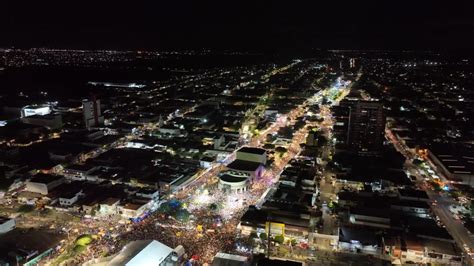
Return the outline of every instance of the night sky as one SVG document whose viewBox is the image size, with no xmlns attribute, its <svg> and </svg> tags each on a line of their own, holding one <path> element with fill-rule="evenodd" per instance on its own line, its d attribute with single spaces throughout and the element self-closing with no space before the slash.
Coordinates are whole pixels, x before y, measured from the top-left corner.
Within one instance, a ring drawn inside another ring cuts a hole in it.
<svg viewBox="0 0 474 266">
<path fill-rule="evenodd" d="M 373 1 L 321 1 L 317 0 L 299 1 L 234 1 L 230 0 L 212 1 L 199 0 L 193 1 L 174 0 L 134 1 L 127 4 L 116 1 L 44 1 L 8 0 L 1 6 L 0 19 L 0 46 L 39 47 L 138 49 L 173 49 L 202 48 L 230 49 L 308 48 L 383 49 L 433 49 L 465 51 L 474 49 L 474 1 L 383 0 Z"/>
</svg>

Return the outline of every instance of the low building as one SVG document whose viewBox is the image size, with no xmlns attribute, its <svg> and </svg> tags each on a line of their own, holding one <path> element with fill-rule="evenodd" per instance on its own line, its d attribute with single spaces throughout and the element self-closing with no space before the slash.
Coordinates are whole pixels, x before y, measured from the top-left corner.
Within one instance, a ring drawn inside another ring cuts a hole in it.
<svg viewBox="0 0 474 266">
<path fill-rule="evenodd" d="M 375 231 L 363 228 L 341 227 L 339 234 L 339 249 L 348 251 L 365 253 L 368 254 L 380 254 L 381 246 L 382 241 L 380 236 L 375 233 Z"/>
<path fill-rule="evenodd" d="M 421 201 L 425 202 L 429 202 L 430 200 L 426 192 L 422 190 L 408 189 L 400 189 L 398 190 L 399 198 L 402 200 Z"/>
<path fill-rule="evenodd" d="M 454 147 L 445 145 L 439 145 L 430 148 L 428 154 L 429 158 L 436 166 L 447 178 L 452 183 L 468 185 L 474 188 L 474 154 L 472 145 L 458 146 Z"/>
<path fill-rule="evenodd" d="M 185 137 L 187 136 L 187 132 L 177 127 L 164 125 L 166 126 L 159 127 L 158 131 L 161 136 L 169 138 L 174 137 Z"/>
<path fill-rule="evenodd" d="M 68 193 L 64 195 L 59 198 L 59 204 L 62 206 L 71 206 L 78 201 L 79 197 L 82 195 L 81 191 L 77 193 Z"/>
<path fill-rule="evenodd" d="M 413 263 L 425 263 L 424 258 L 424 247 L 420 240 L 416 238 L 406 238 L 402 240 L 401 261 L 402 264 Z"/>
<path fill-rule="evenodd" d="M 257 162 L 264 165 L 266 164 L 267 157 L 265 149 L 250 147 L 243 147 L 236 151 L 236 159 L 239 160 L 254 162 Z"/>
<path fill-rule="evenodd" d="M 226 173 L 220 176 L 219 175 L 219 179 L 218 188 L 227 192 L 243 192 L 248 190 L 250 182 L 248 176 L 244 175 L 234 175 Z"/>
<path fill-rule="evenodd" d="M 0 234 L 3 234 L 8 232 L 12 230 L 16 227 L 16 223 L 14 218 L 0 217 Z"/>
<path fill-rule="evenodd" d="M 219 252 L 214 257 L 211 265 L 214 266 L 221 266 L 225 265 L 232 266 L 250 266 L 251 264 L 248 259 L 247 257 L 238 255 L 223 253 Z"/>
<path fill-rule="evenodd" d="M 211 167 L 213 162 L 214 162 L 214 158 L 207 156 L 206 156 L 200 159 L 200 166 L 201 168 L 205 168 L 206 169 Z"/>
<path fill-rule="evenodd" d="M 58 176 L 46 174 L 38 174 L 34 176 L 30 179 L 30 180 L 26 182 L 26 190 L 30 192 L 39 193 L 43 195 L 47 195 L 52 189 L 58 186 L 63 183 L 64 183 L 65 179 L 64 176 Z"/>
<path fill-rule="evenodd" d="M 390 213 L 385 210 L 381 209 L 368 208 L 360 207 L 352 207 L 350 210 L 349 220 L 352 224 L 368 226 L 382 228 L 387 228 L 385 229 L 391 228 L 391 224 Z"/>
<path fill-rule="evenodd" d="M 425 251 L 426 262 L 433 264 L 456 265 L 461 265 L 462 263 L 461 252 L 457 249 L 456 244 L 432 239 L 426 239 L 422 242 L 424 243 Z"/>
<path fill-rule="evenodd" d="M 252 233 L 266 233 L 274 236 L 279 235 L 286 236 L 297 239 L 306 239 L 310 232 L 309 225 L 310 227 L 310 216 L 306 213 L 300 213 L 299 211 L 293 212 L 292 211 L 284 212 L 277 210 L 273 210 L 257 209 L 251 206 L 242 217 L 238 227 L 242 235 L 248 236 Z"/>
<path fill-rule="evenodd" d="M 247 190 L 249 185 L 253 183 L 254 180 L 262 177 L 265 170 L 266 156 L 266 150 L 258 148 L 242 147 L 236 153 L 236 159 L 227 165 L 228 170 L 220 177 L 219 184 L 219 188 L 229 191 L 235 191 L 239 192 Z"/>
<path fill-rule="evenodd" d="M 91 178 L 88 178 L 92 172 L 98 169 L 99 167 L 89 164 L 84 164 L 78 165 L 80 164 L 74 164 L 76 165 L 71 165 L 65 168 L 64 171 L 64 176 L 70 179 L 75 180 L 88 180 Z"/>
<path fill-rule="evenodd" d="M 460 266 L 462 263 L 461 254 L 455 243 L 440 240 L 420 238 L 410 234 L 406 235 L 400 235 L 384 236 L 383 242 L 384 244 L 384 254 L 390 255 L 393 258 L 400 264 L 415 264 L 448 265 L 453 265 Z"/>
<path fill-rule="evenodd" d="M 106 199 L 99 204 L 99 209 L 98 214 L 103 216 L 114 215 L 118 214 L 118 211 L 120 200 L 121 199 L 117 198 L 110 197 Z"/>
<path fill-rule="evenodd" d="M 27 117 L 37 115 L 46 115 L 51 113 L 52 109 L 50 105 L 30 105 L 23 107 L 21 110 L 21 117 Z"/>
<path fill-rule="evenodd" d="M 227 167 L 231 173 L 238 175 L 241 174 L 247 174 L 250 178 L 252 182 L 255 178 L 260 178 L 263 174 L 265 170 L 265 169 L 264 165 L 258 162 L 256 162 L 241 160 L 237 159 L 230 163 Z"/>
<path fill-rule="evenodd" d="M 143 198 L 151 199 L 155 200 L 159 198 L 159 191 L 158 189 L 146 188 L 141 188 L 136 192 L 136 196 Z"/>
<path fill-rule="evenodd" d="M 84 264 L 86 265 L 95 266 L 101 265 L 120 266 L 118 265 L 132 266 L 155 265 L 177 266 L 181 264 L 181 258 L 176 249 L 171 248 L 162 243 L 155 240 L 138 240 L 129 243 L 123 247 L 123 249 L 117 254 L 104 259 L 92 260 Z"/>
<path fill-rule="evenodd" d="M 404 200 L 398 200 L 400 201 L 392 202 L 390 205 L 392 210 L 398 210 L 403 212 L 404 214 L 418 217 L 423 218 L 428 218 L 431 216 L 430 213 L 430 205 L 424 201 Z"/>
<path fill-rule="evenodd" d="M 54 114 L 39 115 L 39 114 L 28 116 L 21 118 L 21 121 L 24 123 L 33 125 L 42 126 L 52 130 L 59 129 L 63 126 L 62 118 L 61 114 L 57 113 L 52 113 Z"/>
<path fill-rule="evenodd" d="M 149 206 L 149 202 L 128 202 L 123 205 L 119 205 L 118 208 L 119 214 L 123 217 L 127 219 L 135 219 L 140 217 L 144 214 L 148 207 Z"/>
</svg>

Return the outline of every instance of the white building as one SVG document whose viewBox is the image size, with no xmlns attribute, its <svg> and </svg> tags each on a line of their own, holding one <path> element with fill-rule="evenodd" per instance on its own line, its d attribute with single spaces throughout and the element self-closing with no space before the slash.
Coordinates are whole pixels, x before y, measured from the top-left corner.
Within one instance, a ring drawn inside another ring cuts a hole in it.
<svg viewBox="0 0 474 266">
<path fill-rule="evenodd" d="M 160 127 L 158 130 L 161 135 L 167 137 L 183 137 L 187 136 L 187 132 L 177 127 L 164 125 L 165 126 Z"/>
<path fill-rule="evenodd" d="M 48 105 L 28 105 L 30 106 L 26 106 L 21 109 L 21 116 L 22 118 L 30 116 L 39 115 L 45 115 L 50 114 L 52 110 L 50 106 Z"/>
<path fill-rule="evenodd" d="M 93 260 L 84 265 L 92 265 L 96 266 L 100 265 L 119 266 L 171 266 L 180 265 L 180 254 L 183 253 L 181 248 L 173 249 L 155 240 L 139 240 L 128 243 L 117 255 L 106 258 L 107 262 L 103 259 L 99 261 Z"/>
<path fill-rule="evenodd" d="M 131 203 L 127 203 L 123 205 L 118 205 L 118 210 L 122 217 L 123 217 L 127 219 L 138 218 L 143 215 L 146 210 L 147 210 L 150 205 L 151 207 L 151 201 L 149 202 Z"/>
<path fill-rule="evenodd" d="M 104 122 L 104 118 L 101 114 L 100 104 L 100 100 L 95 99 L 91 101 L 89 100 L 83 100 L 82 105 L 83 103 L 83 115 L 84 121 L 86 128 L 95 127 L 96 127 L 103 124 Z"/>
<path fill-rule="evenodd" d="M 30 180 L 26 182 L 26 191 L 31 192 L 38 193 L 43 195 L 47 195 L 52 189 L 58 186 L 63 183 L 64 183 L 65 179 L 64 176 L 58 176 L 43 174 L 38 174 L 34 176 L 30 179 Z"/>
<path fill-rule="evenodd" d="M 62 206 L 68 207 L 71 206 L 77 202 L 81 196 L 84 196 L 84 193 L 82 193 L 82 190 L 78 190 L 80 191 L 72 191 L 69 193 L 67 193 L 59 198 L 59 204 Z"/>
<path fill-rule="evenodd" d="M 242 173 L 240 174 L 231 174 L 227 172 L 222 175 L 219 178 L 218 188 L 227 192 L 244 192 L 248 190 L 250 183 L 249 178 L 250 177 Z"/>
<path fill-rule="evenodd" d="M 200 166 L 201 168 L 205 168 L 206 169 L 211 167 L 213 162 L 214 162 L 214 158 L 206 156 L 200 159 Z"/>
</svg>

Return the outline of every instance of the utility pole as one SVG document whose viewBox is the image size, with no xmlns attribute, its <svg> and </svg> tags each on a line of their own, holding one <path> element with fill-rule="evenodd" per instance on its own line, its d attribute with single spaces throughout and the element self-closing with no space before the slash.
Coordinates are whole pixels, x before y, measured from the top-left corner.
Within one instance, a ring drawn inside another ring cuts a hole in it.
<svg viewBox="0 0 474 266">
<path fill-rule="evenodd" d="M 271 214 L 270 212 L 267 216 L 268 227 L 267 242 L 267 257 L 270 258 L 271 241 L 270 239 L 271 231 Z"/>
</svg>

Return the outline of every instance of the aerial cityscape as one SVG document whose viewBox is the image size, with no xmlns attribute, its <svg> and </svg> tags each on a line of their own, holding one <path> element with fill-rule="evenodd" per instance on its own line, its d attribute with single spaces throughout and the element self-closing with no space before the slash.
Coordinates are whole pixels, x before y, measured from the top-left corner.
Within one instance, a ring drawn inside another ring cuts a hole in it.
<svg viewBox="0 0 474 266">
<path fill-rule="evenodd" d="M 257 4 L 256 10 L 271 9 L 261 21 L 237 8 L 219 23 L 209 18 L 197 23 L 194 35 L 180 25 L 151 27 L 147 21 L 153 17 L 149 11 L 133 8 L 129 27 L 122 22 L 102 24 L 101 16 L 91 12 L 89 23 L 76 21 L 83 9 L 59 13 L 47 6 L 36 7 L 48 17 L 36 23 L 40 12 L 18 12 L 14 3 L 6 20 L 5 40 L 0 41 L 0 265 L 79 265 L 94 266 L 117 265 L 290 265 L 474 265 L 474 66 L 471 35 L 460 43 L 430 42 L 474 31 L 473 17 L 462 30 L 440 31 L 444 24 L 431 24 L 431 13 L 441 12 L 438 5 L 420 18 L 407 17 L 414 29 L 395 17 L 382 23 L 398 37 L 409 36 L 412 40 L 366 46 L 375 37 L 355 37 L 375 34 L 390 41 L 380 25 L 331 35 L 320 29 L 312 30 L 306 19 L 294 14 L 287 16 L 299 22 L 294 25 L 283 19 L 268 25 L 262 20 L 297 10 L 308 16 L 303 7 L 284 8 Z M 177 17 L 184 23 L 194 22 L 194 8 L 208 15 L 216 11 L 194 4 Z M 362 27 L 366 22 L 354 22 L 350 16 L 327 26 L 332 29 L 344 26 Z M 469 20 L 461 10 L 457 16 L 441 15 L 449 26 Z M 233 38 L 247 29 L 256 46 L 247 46 Z M 165 3 L 159 21 L 171 18 L 178 7 Z M 414 31 L 424 25 L 433 36 L 415 36 Z M 273 35 L 258 35 L 255 29 L 266 25 Z M 311 40 L 293 41 L 299 34 L 312 35 Z M 102 17 L 110 19 L 124 11 L 124 7 Z M 192 35 L 185 45 L 180 33 Z M 314 20 L 323 26 L 327 14 Z M 107 35 L 123 34 L 123 42 Z M 243 19 L 239 23 L 229 22 L 237 17 Z M 50 17 L 65 19 L 63 24 Z M 134 29 L 143 22 L 143 30 Z"/>
</svg>

